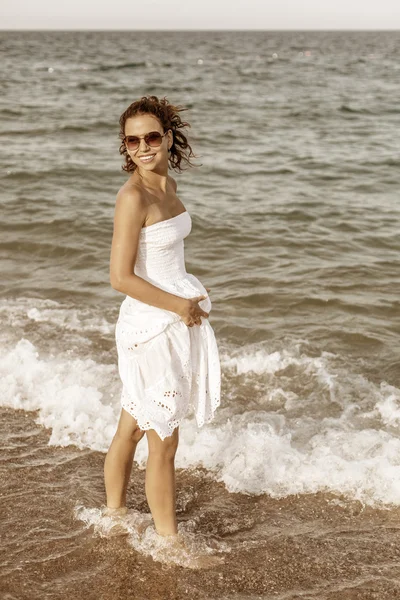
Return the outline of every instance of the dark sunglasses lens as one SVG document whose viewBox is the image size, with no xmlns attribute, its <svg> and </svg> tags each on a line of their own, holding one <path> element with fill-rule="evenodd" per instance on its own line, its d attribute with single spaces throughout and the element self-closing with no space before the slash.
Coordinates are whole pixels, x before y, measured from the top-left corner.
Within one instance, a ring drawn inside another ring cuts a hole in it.
<svg viewBox="0 0 400 600">
<path fill-rule="evenodd" d="M 128 149 L 132 151 L 135 150 L 139 147 L 140 143 L 140 139 L 134 136 L 130 136 L 126 138 L 126 142 Z"/>
<path fill-rule="evenodd" d="M 147 134 L 145 138 L 146 143 L 150 146 L 151 146 L 155 147 L 160 145 L 162 141 L 162 137 L 160 133 L 158 132 L 152 132 L 148 134 Z"/>
<path fill-rule="evenodd" d="M 162 135 L 158 132 L 151 132 L 144 137 L 145 141 L 148 146 L 156 147 L 161 145 L 162 141 Z M 129 150 L 133 151 L 138 149 L 140 145 L 140 139 L 136 136 L 128 136 L 126 139 L 126 143 Z"/>
</svg>

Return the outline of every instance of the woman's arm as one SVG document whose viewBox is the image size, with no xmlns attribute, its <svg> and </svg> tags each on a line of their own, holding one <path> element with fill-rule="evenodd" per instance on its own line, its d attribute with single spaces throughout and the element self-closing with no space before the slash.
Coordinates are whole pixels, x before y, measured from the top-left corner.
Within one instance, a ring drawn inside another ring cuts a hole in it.
<svg viewBox="0 0 400 600">
<path fill-rule="evenodd" d="M 136 260 L 141 230 L 146 218 L 146 208 L 140 190 L 135 188 L 126 189 L 122 188 L 117 195 L 115 207 L 113 235 L 110 260 L 110 283 L 113 288 L 131 297 L 150 305 L 181 314 L 188 301 L 184 298 L 162 290 L 134 273 L 134 267 Z"/>
</svg>

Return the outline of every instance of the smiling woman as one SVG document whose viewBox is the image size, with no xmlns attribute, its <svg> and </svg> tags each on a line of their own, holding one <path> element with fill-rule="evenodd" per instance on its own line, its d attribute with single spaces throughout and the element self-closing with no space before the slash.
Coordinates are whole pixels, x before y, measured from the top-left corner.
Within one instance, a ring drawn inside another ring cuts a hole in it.
<svg viewBox="0 0 400 600">
<path fill-rule="evenodd" d="M 199 427 L 213 420 L 215 411 L 220 403 L 221 374 L 218 349 L 214 333 L 208 318 L 212 306 L 208 291 L 196 277 L 186 271 L 184 255 L 184 239 L 191 233 L 192 221 L 189 213 L 176 194 L 176 182 L 168 173 L 169 166 L 178 171 L 183 160 L 191 165 L 189 158 L 194 155 L 182 128 L 190 125 L 181 121 L 177 111 L 184 110 L 154 96 L 144 97 L 130 105 L 120 118 L 121 153 L 125 158 L 123 169 L 131 174 L 117 194 L 110 262 L 110 280 L 113 287 L 126 295 L 121 305 L 115 332 L 118 355 L 118 367 L 122 383 L 121 412 L 118 428 L 106 457 L 104 470 L 107 499 L 106 514 L 111 515 L 115 510 L 126 511 L 126 492 L 136 445 L 146 432 L 150 454 L 146 466 L 146 495 L 158 534 L 179 540 L 175 508 L 175 482 L 174 459 L 178 444 L 179 424 L 193 413 Z"/>
<path fill-rule="evenodd" d="M 182 172 L 181 163 L 183 159 L 190 166 L 194 166 L 190 161 L 190 157 L 196 157 L 182 129 L 186 127 L 191 127 L 189 123 L 182 121 L 178 113 L 188 109 L 170 104 L 165 97 L 160 100 L 155 96 L 143 97 L 129 106 L 120 117 L 120 129 L 119 136 L 122 142 L 119 149 L 120 154 L 126 158 L 122 170 L 132 173 L 137 169 L 137 162 L 131 154 L 138 150 L 142 138 L 148 148 L 155 148 L 160 146 L 164 137 L 168 134 L 168 159 L 172 168 L 178 172 Z M 132 117 L 147 114 L 152 114 L 158 121 L 155 131 L 148 132 L 141 136 L 136 131 L 132 130 Z M 144 155 L 144 152 L 139 152 L 139 155 Z M 151 151 L 146 154 L 156 154 Z"/>
</svg>

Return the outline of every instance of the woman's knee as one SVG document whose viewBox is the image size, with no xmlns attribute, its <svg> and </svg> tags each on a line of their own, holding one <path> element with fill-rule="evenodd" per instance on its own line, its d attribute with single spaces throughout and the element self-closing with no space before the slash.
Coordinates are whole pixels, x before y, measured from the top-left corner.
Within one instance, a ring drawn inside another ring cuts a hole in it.
<svg viewBox="0 0 400 600">
<path fill-rule="evenodd" d="M 148 441 L 148 445 L 149 453 L 153 456 L 159 456 L 162 458 L 174 458 L 176 453 L 179 441 L 179 432 L 177 427 L 170 436 L 168 436 L 162 440 L 161 439 L 155 430 L 149 429 L 151 430 L 146 431 Z"/>
<path fill-rule="evenodd" d="M 140 429 L 136 420 L 133 416 L 124 409 L 122 409 L 116 433 L 116 435 L 118 438 L 128 442 L 133 442 L 137 443 L 144 437 L 145 431 Z"/>
<path fill-rule="evenodd" d="M 139 427 L 135 429 L 128 432 L 119 430 L 117 429 L 115 436 L 116 437 L 121 440 L 128 443 L 138 443 L 143 437 L 146 431 L 142 431 Z"/>
</svg>

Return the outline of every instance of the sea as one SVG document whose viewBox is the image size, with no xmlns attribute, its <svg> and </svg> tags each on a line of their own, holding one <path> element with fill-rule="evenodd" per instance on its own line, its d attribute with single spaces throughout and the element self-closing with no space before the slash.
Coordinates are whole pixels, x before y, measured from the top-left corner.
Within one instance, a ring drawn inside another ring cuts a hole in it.
<svg viewBox="0 0 400 600">
<path fill-rule="evenodd" d="M 0 587 L 2 600 L 186 600 L 394 600 L 400 597 L 400 104 L 400 31 L 128 31 L 1 31 L 0 38 L 2 92 L 0 100 L 0 160 L 1 176 L 0 265 L 1 540 Z M 151 524 L 140 537 L 134 523 L 150 514 L 143 485 L 148 451 L 146 435 L 137 446 L 127 495 L 128 517 L 116 527 L 99 514 L 105 499 L 103 464 L 120 416 L 121 381 L 118 374 L 115 327 L 123 295 L 109 285 L 109 264 L 116 194 L 127 178 L 119 151 L 119 116 L 142 95 L 153 95 L 185 108 L 186 133 L 197 158 L 180 173 L 169 169 L 178 184 L 177 195 L 192 217 L 192 231 L 185 241 L 186 269 L 210 289 L 212 308 L 209 317 L 219 348 L 222 374 L 221 403 L 212 422 L 199 429 L 192 415 L 182 421 L 176 460 L 177 522 L 193 553 L 211 559 L 194 568 L 184 557 L 160 547 Z"/>
</svg>

